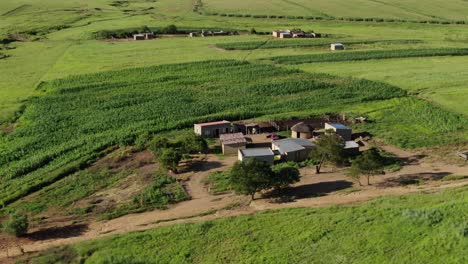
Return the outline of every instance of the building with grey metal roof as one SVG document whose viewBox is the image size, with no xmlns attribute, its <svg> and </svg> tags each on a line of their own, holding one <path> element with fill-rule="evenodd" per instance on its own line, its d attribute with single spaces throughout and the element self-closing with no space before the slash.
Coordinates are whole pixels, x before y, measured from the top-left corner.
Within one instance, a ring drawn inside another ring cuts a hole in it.
<svg viewBox="0 0 468 264">
<path fill-rule="evenodd" d="M 272 165 L 274 162 L 274 152 L 269 148 L 252 148 L 250 149 L 239 149 L 238 152 L 238 160 L 244 162 L 245 162 L 251 159 L 255 159 L 260 160 Z"/>
</svg>

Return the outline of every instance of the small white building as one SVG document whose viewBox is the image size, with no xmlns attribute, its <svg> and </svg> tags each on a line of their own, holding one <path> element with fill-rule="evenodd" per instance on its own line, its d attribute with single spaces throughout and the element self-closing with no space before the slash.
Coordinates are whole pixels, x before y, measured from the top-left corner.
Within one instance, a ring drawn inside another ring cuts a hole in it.
<svg viewBox="0 0 468 264">
<path fill-rule="evenodd" d="M 194 133 L 203 137 L 218 137 L 222 134 L 226 134 L 231 133 L 231 123 L 230 121 L 222 120 L 223 121 L 219 121 L 203 123 L 194 124 Z"/>
<path fill-rule="evenodd" d="M 256 159 L 262 161 L 263 161 L 271 165 L 275 164 L 274 163 L 274 152 L 269 148 L 252 148 L 250 149 L 239 149 L 238 152 L 238 160 L 244 162 L 246 162 L 252 159 Z"/>
<path fill-rule="evenodd" d="M 331 44 L 330 49 L 333 50 L 345 50 L 345 46 L 341 43 L 333 43 L 335 44 Z"/>
<path fill-rule="evenodd" d="M 133 37 L 134 40 L 145 40 L 146 37 L 145 34 L 134 34 Z"/>
</svg>

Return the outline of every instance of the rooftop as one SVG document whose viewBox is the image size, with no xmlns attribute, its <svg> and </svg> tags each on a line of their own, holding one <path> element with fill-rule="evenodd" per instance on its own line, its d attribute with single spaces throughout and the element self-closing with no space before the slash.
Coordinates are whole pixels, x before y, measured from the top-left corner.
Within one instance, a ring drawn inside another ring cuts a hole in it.
<svg viewBox="0 0 468 264">
<path fill-rule="evenodd" d="M 300 122 L 291 127 L 291 130 L 296 132 L 305 133 L 310 133 L 315 129 L 312 126 L 303 122 Z"/>
<path fill-rule="evenodd" d="M 229 124 L 230 126 L 231 122 L 229 121 L 223 120 L 221 121 L 216 121 L 212 122 L 200 123 L 195 124 L 195 125 L 202 126 L 220 125 L 225 124 Z"/>
<path fill-rule="evenodd" d="M 220 135 L 220 139 L 221 143 L 226 145 L 233 144 L 246 143 L 247 141 L 245 137 L 242 133 L 233 133 L 231 134 L 222 134 Z"/>
<path fill-rule="evenodd" d="M 274 155 L 273 151 L 269 148 L 253 148 L 249 149 L 239 150 L 241 152 L 242 156 L 247 157 L 263 156 Z"/>
<path fill-rule="evenodd" d="M 308 148 L 314 147 L 316 145 L 306 139 L 292 138 L 286 138 L 288 139 L 276 140 L 271 143 L 278 147 L 281 154 L 287 153 L 288 152 L 292 152 L 302 150 Z"/>
<path fill-rule="evenodd" d="M 346 141 L 345 144 L 344 149 L 357 148 L 359 148 L 359 144 L 354 141 Z"/>
<path fill-rule="evenodd" d="M 337 123 L 326 123 L 329 125 L 337 129 L 351 129 L 351 128 L 343 124 Z"/>
</svg>

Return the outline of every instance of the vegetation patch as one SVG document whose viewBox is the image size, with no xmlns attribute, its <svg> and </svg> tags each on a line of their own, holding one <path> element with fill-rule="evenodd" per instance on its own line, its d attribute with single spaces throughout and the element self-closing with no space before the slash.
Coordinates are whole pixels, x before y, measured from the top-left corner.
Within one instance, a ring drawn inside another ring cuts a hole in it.
<svg viewBox="0 0 468 264">
<path fill-rule="evenodd" d="M 465 217 L 468 213 L 466 187 L 433 194 L 417 194 L 400 197 L 385 197 L 354 206 L 338 206 L 323 208 L 299 208 L 278 210 L 196 223 L 172 225 L 142 232 L 130 233 L 54 249 L 32 258 L 32 263 L 47 263 L 48 258 L 60 263 L 58 258 L 64 251 L 66 257 L 77 255 L 71 259 L 67 259 L 66 263 L 210 263 L 218 262 L 235 263 L 312 263 L 322 263 L 321 259 L 328 263 L 421 263 L 463 263 L 468 256 L 466 251 L 467 227 Z"/>
<path fill-rule="evenodd" d="M 182 186 L 177 182 L 175 178 L 165 174 L 158 173 L 154 176 L 153 183 L 133 198 L 131 202 L 122 205 L 107 213 L 102 216 L 106 219 L 112 219 L 129 213 L 145 211 L 145 210 L 157 208 L 162 209 L 166 208 L 166 206 L 188 199 L 188 195 Z"/>
<path fill-rule="evenodd" d="M 346 52 L 339 52 L 316 54 L 289 56 L 281 56 L 269 58 L 268 59 L 280 64 L 297 64 L 310 63 L 329 62 L 352 61 L 374 60 L 383 59 L 419 57 L 449 56 L 464 56 L 468 55 L 468 49 L 462 48 L 439 48 L 433 49 L 411 49 L 389 50 L 360 51 Z"/>
<path fill-rule="evenodd" d="M 221 171 L 217 171 L 212 173 L 207 177 L 205 184 L 208 185 L 208 189 L 210 193 L 215 194 L 220 194 L 232 190 L 232 188 L 230 180 L 230 172 L 228 171 L 223 172 Z"/>
</svg>

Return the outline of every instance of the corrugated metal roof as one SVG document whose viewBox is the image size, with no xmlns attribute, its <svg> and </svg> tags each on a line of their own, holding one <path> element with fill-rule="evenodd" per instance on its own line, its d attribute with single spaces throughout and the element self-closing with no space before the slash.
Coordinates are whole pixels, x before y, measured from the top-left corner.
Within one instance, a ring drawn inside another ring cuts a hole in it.
<svg viewBox="0 0 468 264">
<path fill-rule="evenodd" d="M 231 134 L 222 134 L 220 135 L 220 139 L 221 143 L 225 145 L 232 144 L 246 143 L 247 142 L 245 136 L 241 133 L 233 133 Z"/>
<path fill-rule="evenodd" d="M 344 149 L 357 148 L 359 148 L 359 144 L 354 141 L 346 141 L 345 144 Z"/>
<path fill-rule="evenodd" d="M 274 154 L 272 150 L 269 148 L 253 148 L 249 149 L 239 150 L 242 154 L 242 156 L 246 157 L 265 156 L 272 155 Z"/>
<path fill-rule="evenodd" d="M 219 125 L 224 124 L 231 124 L 231 122 L 229 121 L 224 120 L 220 121 L 216 121 L 212 122 L 200 123 L 195 124 L 195 125 L 202 126 Z"/>
<path fill-rule="evenodd" d="M 303 150 L 307 148 L 313 147 L 316 145 L 306 139 L 294 138 L 286 138 L 288 139 L 277 140 L 272 142 L 279 150 L 281 154 L 285 154 L 285 153 Z"/>
<path fill-rule="evenodd" d="M 337 123 L 329 123 L 327 124 L 337 129 L 351 129 L 351 128 L 343 124 Z"/>
</svg>

